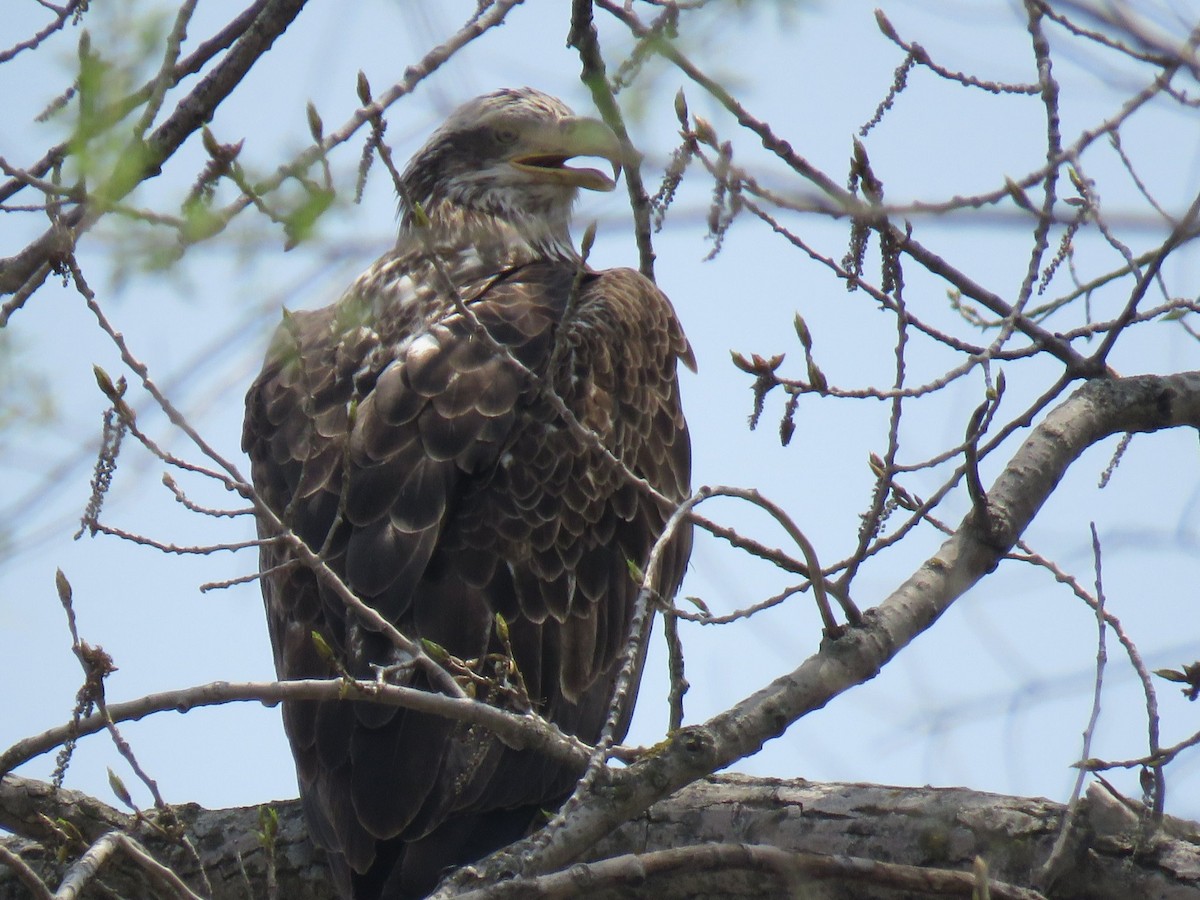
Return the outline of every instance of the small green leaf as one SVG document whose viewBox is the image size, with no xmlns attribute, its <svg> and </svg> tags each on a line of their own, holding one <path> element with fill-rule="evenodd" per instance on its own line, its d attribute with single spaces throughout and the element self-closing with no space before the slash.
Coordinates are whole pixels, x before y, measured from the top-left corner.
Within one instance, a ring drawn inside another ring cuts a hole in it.
<svg viewBox="0 0 1200 900">
<path fill-rule="evenodd" d="M 58 816 L 54 821 L 55 825 L 62 831 L 69 841 L 81 845 L 86 845 L 83 835 L 77 826 L 69 820 Z"/>
<path fill-rule="evenodd" d="M 811 350 L 812 346 L 812 338 L 811 333 L 803 317 L 797 312 L 794 317 L 794 326 L 800 341 L 805 350 Z"/>
<path fill-rule="evenodd" d="M 109 767 L 107 771 L 110 786 L 119 800 L 131 809 L 136 809 L 130 794 L 119 776 Z"/>
<path fill-rule="evenodd" d="M 1005 186 L 1009 195 L 1019 207 L 1031 212 L 1036 211 L 1030 199 L 1024 189 L 1010 178 L 1005 176 Z"/>
<path fill-rule="evenodd" d="M 821 393 L 825 394 L 828 390 L 828 383 L 826 378 L 821 370 L 810 357 L 807 361 L 807 370 L 808 378 L 812 386 Z"/>
<path fill-rule="evenodd" d="M 881 32 L 892 41 L 899 43 L 899 38 L 894 28 L 881 9 L 876 8 L 874 12 L 877 24 Z"/>
<path fill-rule="evenodd" d="M 306 107 L 306 112 L 309 129 L 314 141 L 321 144 L 323 141 L 323 122 L 314 104 L 310 100 Z"/>
<path fill-rule="evenodd" d="M 451 657 L 446 649 L 436 642 L 425 638 L 421 638 L 420 643 L 427 654 L 437 662 L 445 662 Z"/>
<path fill-rule="evenodd" d="M 422 205 L 418 202 L 414 200 L 412 204 L 412 209 L 414 221 L 418 227 L 426 228 L 430 226 L 431 222 Z"/>
<path fill-rule="evenodd" d="M 878 478 L 883 478 L 886 474 L 886 467 L 883 459 L 875 452 L 869 453 L 869 466 L 873 474 Z"/>
<path fill-rule="evenodd" d="M 1090 186 L 1090 182 L 1082 177 L 1075 167 L 1068 165 L 1067 170 L 1069 178 L 1073 185 L 1081 194 L 1086 195 Z"/>
<path fill-rule="evenodd" d="M 56 586 L 59 597 L 63 605 L 69 607 L 72 601 L 72 589 L 68 580 L 62 570 L 59 567 L 56 571 Z"/>
<path fill-rule="evenodd" d="M 217 156 L 220 152 L 221 146 L 211 131 L 207 126 L 202 126 L 201 131 L 201 135 L 202 145 L 211 158 Z"/>
<path fill-rule="evenodd" d="M 639 584 L 644 581 L 644 574 L 641 568 L 631 559 L 626 559 L 627 568 L 633 580 Z"/>
<path fill-rule="evenodd" d="M 187 243 L 195 243 L 203 240 L 219 232 L 222 227 L 222 218 L 214 213 L 208 203 L 199 198 L 193 198 L 183 205 L 183 227 L 181 231 L 181 238 Z"/>
<path fill-rule="evenodd" d="M 331 665 L 336 665 L 336 656 L 332 648 L 321 634 L 315 630 L 311 630 L 310 637 L 316 651 L 323 661 Z"/>
<path fill-rule="evenodd" d="M 331 206 L 335 196 L 332 191 L 312 187 L 308 192 L 303 202 L 284 219 L 284 227 L 287 238 L 285 242 L 285 250 L 290 250 L 297 246 L 313 234 L 318 219 Z"/>
<path fill-rule="evenodd" d="M 258 810 L 258 826 L 257 837 L 260 845 L 268 849 L 274 848 L 279 829 L 279 818 L 275 808 L 263 805 Z"/>
<path fill-rule="evenodd" d="M 93 364 L 93 370 L 96 381 L 101 390 L 110 401 L 114 401 L 120 397 L 114 384 L 107 372 L 100 365 Z"/>
<path fill-rule="evenodd" d="M 593 247 L 597 229 L 597 223 L 593 221 L 586 227 L 581 240 L 581 255 L 585 263 L 588 258 Z"/>
<path fill-rule="evenodd" d="M 699 610 L 699 611 L 708 616 L 712 615 L 711 611 L 701 597 L 689 595 L 684 598 Z"/>
<path fill-rule="evenodd" d="M 681 87 L 674 98 L 674 109 L 678 120 L 685 130 L 688 125 L 688 108 L 686 98 L 683 90 Z"/>
</svg>

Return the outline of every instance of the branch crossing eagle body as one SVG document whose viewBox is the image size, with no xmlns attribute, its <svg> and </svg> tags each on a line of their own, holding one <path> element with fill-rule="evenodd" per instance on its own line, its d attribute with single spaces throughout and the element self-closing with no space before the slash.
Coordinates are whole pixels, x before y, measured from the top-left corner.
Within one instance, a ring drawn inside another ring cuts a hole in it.
<svg viewBox="0 0 1200 900">
<path fill-rule="evenodd" d="M 601 121 L 576 116 L 558 100 L 528 88 L 496 91 L 462 105 L 430 138 L 401 176 L 407 203 L 397 243 L 328 308 L 286 315 L 248 397 L 243 442 L 261 498 L 363 600 L 409 638 L 432 642 L 478 669 L 481 699 L 519 711 L 519 697 L 563 730 L 594 743 L 604 726 L 638 591 L 629 564 L 642 568 L 670 512 L 563 421 L 546 395 L 550 389 L 611 454 L 673 503 L 689 491 L 690 443 L 678 396 L 677 363 L 695 364 L 670 301 L 648 280 L 629 268 L 594 272 L 571 245 L 567 221 L 578 189 L 611 190 L 615 182 L 597 169 L 566 166 L 574 156 L 603 157 L 619 172 L 620 143 Z M 283 713 L 312 839 L 327 852 L 340 894 L 354 900 L 424 896 L 445 873 L 520 837 L 565 798 L 582 772 L 529 750 L 512 749 L 485 730 L 428 714 L 364 702 L 285 702 Z M 339 672 L 433 690 L 426 674 L 276 542 L 262 547 L 263 594 L 279 678 L 329 678 Z M 692 539 L 684 529 L 670 543 L 655 589 L 670 596 L 682 579 Z M 513 669 L 494 666 L 510 653 L 523 690 L 512 691 Z M 314 632 L 332 649 L 336 661 L 319 651 Z M 507 645 L 498 632 L 497 615 L 508 624 Z M 629 726 L 629 702 L 617 738 Z"/>
</svg>

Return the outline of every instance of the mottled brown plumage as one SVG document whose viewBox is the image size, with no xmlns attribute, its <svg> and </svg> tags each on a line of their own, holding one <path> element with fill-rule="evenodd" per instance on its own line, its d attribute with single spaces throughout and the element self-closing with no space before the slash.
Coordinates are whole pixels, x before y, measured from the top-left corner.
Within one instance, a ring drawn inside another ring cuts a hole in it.
<svg viewBox="0 0 1200 900">
<path fill-rule="evenodd" d="M 485 95 L 459 109 L 419 152 L 404 174 L 405 191 L 429 220 L 407 207 L 398 242 L 330 308 L 286 315 L 248 398 L 244 440 L 256 485 L 266 503 L 366 601 L 408 636 L 432 641 L 466 661 L 504 652 L 494 626 L 497 613 L 508 622 L 514 658 L 535 708 L 566 731 L 594 742 L 605 719 L 638 588 L 628 564 L 642 566 L 669 513 L 565 425 L 545 397 L 546 384 L 626 467 L 676 502 L 688 493 L 690 447 L 678 395 L 676 361 L 692 364 L 688 346 L 667 298 L 633 270 L 592 271 L 582 264 L 566 233 L 570 207 L 578 188 L 611 189 L 612 181 L 598 171 L 564 166 L 575 155 L 619 159 L 616 139 L 601 122 L 575 117 L 555 99 L 524 88 Z M 508 749 L 487 732 L 432 716 L 363 702 L 286 703 L 284 715 L 312 837 L 328 851 L 342 895 L 357 898 L 421 896 L 450 867 L 470 861 L 524 834 L 542 810 L 561 802 L 580 773 L 530 751 Z M 356 677 L 405 661 L 388 639 L 362 622 L 306 569 L 272 543 L 262 551 L 263 589 L 279 678 L 332 677 L 336 669 L 318 653 L 311 636 L 316 630 Z M 691 545 L 688 532 L 675 539 L 656 587 L 667 595 L 678 587 Z M 400 665 L 389 677 L 398 683 L 429 689 L 425 675 Z M 533 379 L 477 334 L 481 326 L 537 378 Z M 512 707 L 514 694 L 494 690 L 489 701 Z M 455 295 L 472 311 L 475 323 L 457 309 Z"/>
</svg>

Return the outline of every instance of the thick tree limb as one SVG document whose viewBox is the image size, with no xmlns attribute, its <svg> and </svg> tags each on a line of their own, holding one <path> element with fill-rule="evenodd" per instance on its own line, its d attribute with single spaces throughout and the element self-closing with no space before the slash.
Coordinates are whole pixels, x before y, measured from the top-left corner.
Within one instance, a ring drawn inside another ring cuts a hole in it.
<svg viewBox="0 0 1200 900">
<path fill-rule="evenodd" d="M 825 784 L 725 775 L 699 781 L 625 825 L 586 855 L 588 859 L 609 861 L 591 870 L 566 871 L 567 891 L 540 896 L 571 896 L 578 879 L 589 875 L 586 897 L 650 897 L 661 899 L 780 896 L 786 885 L 800 886 L 800 896 L 832 900 L 895 898 L 900 888 L 907 897 L 946 897 L 949 885 L 968 885 L 975 856 L 983 857 L 994 885 L 992 897 L 1038 896 L 1024 888 L 1053 843 L 1064 809 L 1043 799 L 1014 798 L 954 788 L 910 788 L 838 783 Z M 1058 900 L 1148 897 L 1183 900 L 1200 892 L 1200 825 L 1168 819 L 1158 832 L 1145 833 L 1138 815 L 1102 789 L 1094 786 L 1084 801 L 1068 847 L 1068 872 L 1052 894 Z M 267 852 L 257 838 L 258 808 L 207 811 L 191 805 L 174 808 L 202 859 L 213 887 L 212 900 L 265 896 Z M 273 852 L 280 897 L 328 900 L 329 888 L 324 862 L 307 841 L 298 800 L 271 804 L 280 819 Z M 113 859 L 105 880 L 131 900 L 155 897 L 154 888 L 131 860 Z M 196 888 L 196 864 L 182 847 L 139 833 L 137 839 Z M 54 810 L 88 810 L 81 795 L 10 776 L 5 786 L 44 800 L 48 791 L 56 794 Z M 0 845 L 21 855 L 44 878 L 53 868 L 51 852 L 11 837 Z M 0 900 L 25 899 L 29 894 L 14 872 L 0 864 Z M 88 835 L 106 822 L 67 813 L 74 825 Z M 656 854 L 638 877 L 639 860 L 633 854 Z M 501 886 L 478 895 L 497 898 L 513 888 Z M 682 856 L 694 863 L 684 869 L 671 863 Z M 890 860 L 891 866 L 869 865 L 880 858 Z M 707 866 L 704 860 L 734 864 Z"/>
<path fill-rule="evenodd" d="M 50 784 L 17 776 L 6 775 L 0 781 L 0 828 L 33 840 L 50 841 L 57 834 L 51 823 L 61 820 L 71 823 L 85 841 L 94 841 L 109 830 L 130 828 L 133 821 L 132 817 L 80 792 L 56 789 Z"/>
</svg>

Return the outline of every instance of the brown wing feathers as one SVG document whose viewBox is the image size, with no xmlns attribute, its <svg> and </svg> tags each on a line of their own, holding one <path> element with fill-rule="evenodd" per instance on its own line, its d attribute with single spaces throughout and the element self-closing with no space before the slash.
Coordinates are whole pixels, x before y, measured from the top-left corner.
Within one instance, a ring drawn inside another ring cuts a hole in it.
<svg viewBox="0 0 1200 900">
<path fill-rule="evenodd" d="M 567 730 L 594 741 L 603 722 L 636 591 L 627 562 L 642 564 L 667 515 L 559 421 L 535 385 L 473 332 L 476 326 L 451 310 L 416 335 L 386 347 L 377 336 L 395 327 L 364 328 L 343 308 L 293 316 L 282 326 L 263 373 L 249 393 L 245 442 L 263 498 L 368 602 L 409 636 L 433 640 L 463 660 L 503 651 L 493 631 L 497 612 L 508 619 L 515 658 L 536 708 Z M 529 752 L 512 751 L 484 733 L 426 715 L 368 704 L 295 702 L 284 710 L 314 837 L 364 892 L 429 889 L 421 880 L 475 852 L 473 845 L 518 837 L 538 809 L 561 798 L 578 775 Z M 571 264 L 531 264 L 496 282 L 470 304 L 476 318 L 524 365 L 549 381 L 568 406 L 624 463 L 673 500 L 686 495 L 690 460 L 675 374 L 676 359 L 691 357 L 667 300 L 638 274 L 623 269 L 586 277 L 568 322 L 560 321 L 577 272 Z M 333 674 L 311 645 L 310 631 L 318 630 L 356 676 L 396 660 L 388 641 L 358 622 L 302 568 L 294 567 L 272 574 L 264 591 L 280 677 L 323 677 Z M 659 587 L 670 593 L 681 578 L 689 540 L 684 534 Z M 272 569 L 286 560 L 267 545 L 262 566 Z M 428 687 L 419 675 L 409 675 L 411 685 Z"/>
</svg>

